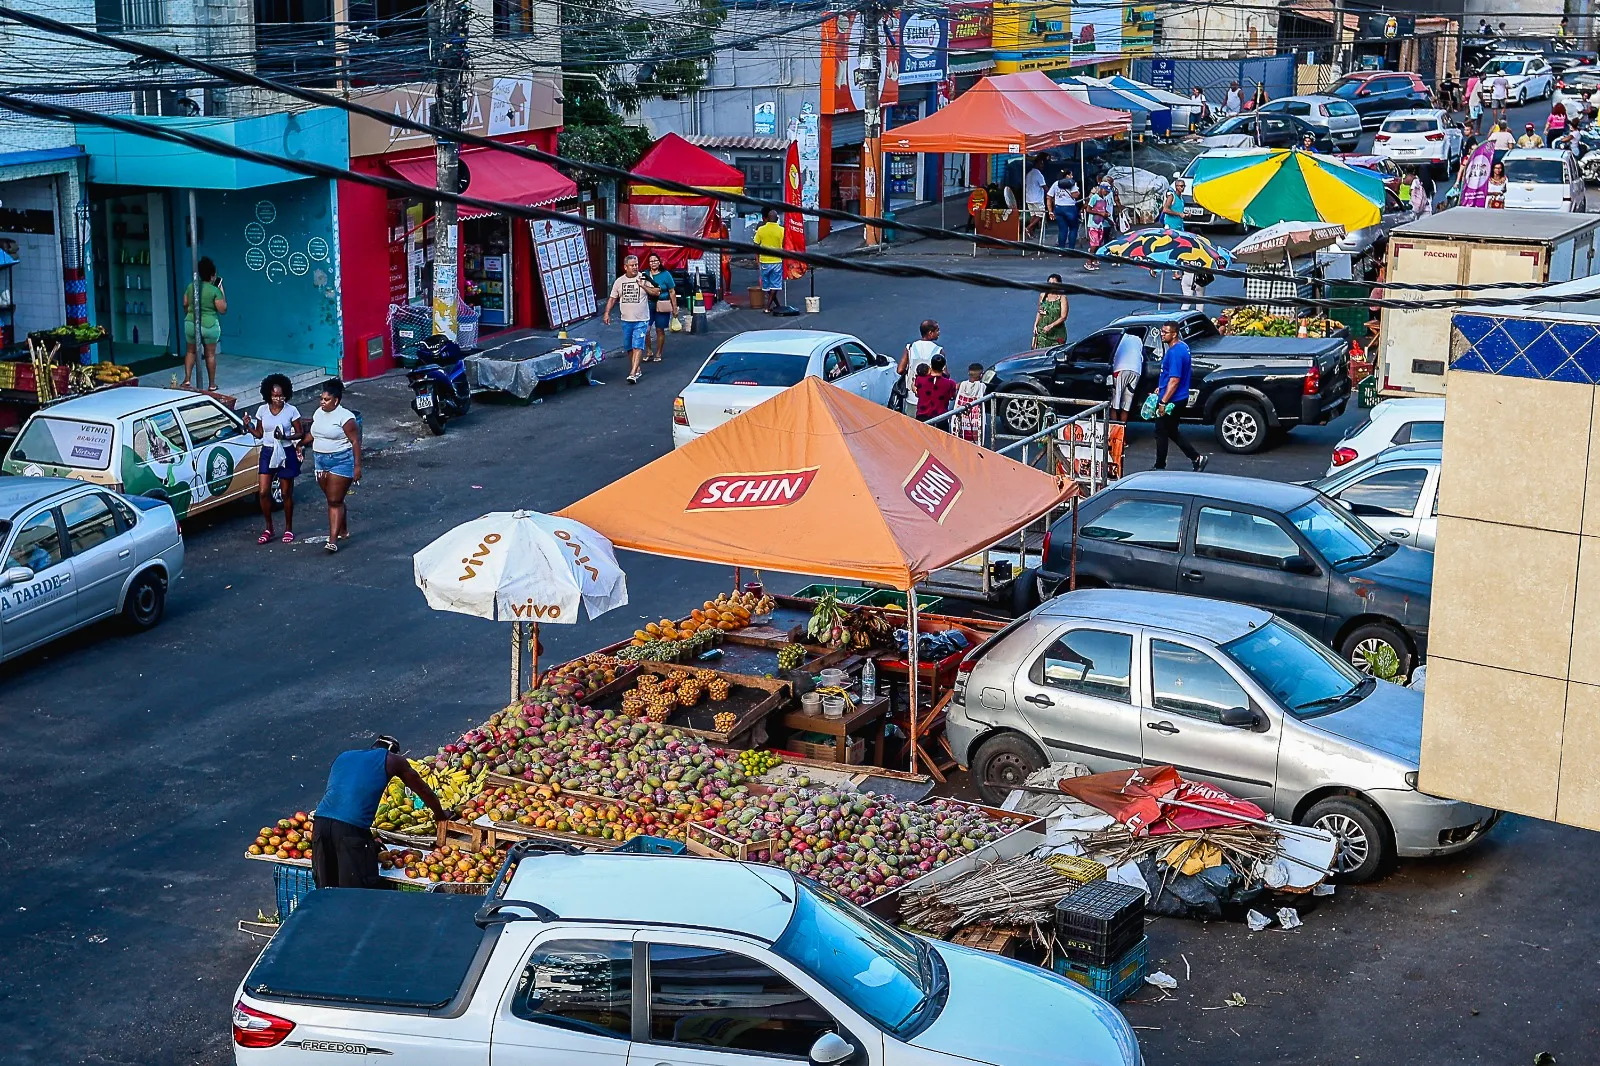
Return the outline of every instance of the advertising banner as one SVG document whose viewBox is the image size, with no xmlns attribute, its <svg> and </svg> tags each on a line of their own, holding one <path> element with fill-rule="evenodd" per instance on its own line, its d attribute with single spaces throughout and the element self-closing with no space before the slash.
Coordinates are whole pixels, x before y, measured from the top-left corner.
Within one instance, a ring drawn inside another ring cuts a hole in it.
<svg viewBox="0 0 1600 1066">
<path fill-rule="evenodd" d="M 899 84 L 904 85 L 934 83 L 945 80 L 947 69 L 948 26 L 945 19 L 914 12 L 902 14 L 900 20 L 900 51 Z"/>
<path fill-rule="evenodd" d="M 803 178 L 800 160 L 800 147 L 797 141 L 791 140 L 786 153 L 784 168 L 784 203 L 800 207 L 802 201 L 802 184 Z M 797 212 L 785 212 L 784 217 L 784 248 L 793 251 L 805 251 L 806 245 L 805 216 Z M 806 274 L 807 264 L 785 259 L 784 264 L 784 278 L 791 280 L 798 279 Z"/>
<path fill-rule="evenodd" d="M 820 101 L 822 114 L 835 114 L 862 111 L 865 104 L 861 73 L 864 50 L 864 21 L 859 12 L 845 11 L 821 25 L 821 74 Z M 898 19 L 885 18 L 878 28 L 884 62 L 878 73 L 880 107 L 898 102 Z"/>
<path fill-rule="evenodd" d="M 1072 20 L 1072 41 L 1071 52 L 1074 65 L 1119 60 L 1122 54 L 1122 34 L 1126 9 L 1124 5 L 1095 2 L 1081 2 L 1074 5 Z"/>
<path fill-rule="evenodd" d="M 960 51 L 990 49 L 993 44 L 994 16 L 992 3 L 987 0 L 981 2 L 953 4 L 948 8 L 949 20 L 947 40 L 949 49 Z"/>
</svg>

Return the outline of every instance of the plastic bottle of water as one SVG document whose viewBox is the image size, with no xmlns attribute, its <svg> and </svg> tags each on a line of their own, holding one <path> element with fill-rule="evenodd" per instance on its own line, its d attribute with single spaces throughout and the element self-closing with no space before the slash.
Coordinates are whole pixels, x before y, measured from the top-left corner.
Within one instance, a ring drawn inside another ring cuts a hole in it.
<svg viewBox="0 0 1600 1066">
<path fill-rule="evenodd" d="M 864 663 L 861 675 L 861 694 L 863 703 L 873 702 L 877 697 L 877 683 L 875 661 L 871 658 L 867 658 Z"/>
</svg>

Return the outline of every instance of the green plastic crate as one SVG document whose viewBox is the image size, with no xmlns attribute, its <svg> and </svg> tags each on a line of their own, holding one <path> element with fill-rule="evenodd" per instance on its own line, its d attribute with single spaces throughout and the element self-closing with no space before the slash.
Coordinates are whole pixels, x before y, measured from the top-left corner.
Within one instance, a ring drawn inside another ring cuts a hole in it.
<svg viewBox="0 0 1600 1066">
<path fill-rule="evenodd" d="M 826 592 L 832 591 L 841 602 L 853 604 L 863 602 L 864 598 L 873 594 L 875 590 L 867 587 L 818 583 L 806 586 L 794 593 L 795 598 L 815 599 Z"/>
<path fill-rule="evenodd" d="M 894 590 L 879 590 L 871 592 L 865 597 L 855 602 L 865 605 L 881 607 L 894 606 L 904 610 L 907 603 L 907 594 Z M 942 603 L 942 597 L 918 594 L 917 603 L 919 612 L 929 612 Z"/>
</svg>

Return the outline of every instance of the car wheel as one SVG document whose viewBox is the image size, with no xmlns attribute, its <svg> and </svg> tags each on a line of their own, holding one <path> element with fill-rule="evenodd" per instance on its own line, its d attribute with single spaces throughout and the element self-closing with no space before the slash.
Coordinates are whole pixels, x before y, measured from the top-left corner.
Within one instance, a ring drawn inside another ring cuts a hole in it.
<svg viewBox="0 0 1600 1066">
<path fill-rule="evenodd" d="M 1358 883 L 1370 880 L 1386 865 L 1390 857 L 1390 846 L 1381 816 L 1369 802 L 1358 797 L 1338 796 L 1320 801 L 1307 810 L 1300 819 L 1300 824 L 1320 829 L 1334 835 L 1337 841 L 1333 864 L 1334 879 L 1348 883 Z"/>
<path fill-rule="evenodd" d="M 1518 90 L 1517 104 L 1519 107 L 1527 105 L 1527 93 L 1525 86 Z"/>
<path fill-rule="evenodd" d="M 1247 400 L 1235 400 L 1224 405 L 1216 415 L 1214 433 L 1218 442 L 1224 450 L 1236 454 L 1251 454 L 1259 451 L 1265 446 L 1269 433 L 1269 426 L 1265 415 L 1255 402 Z"/>
<path fill-rule="evenodd" d="M 148 570 L 136 578 L 125 595 L 123 610 L 124 617 L 129 626 L 136 631 L 148 630 L 160 622 L 164 614 L 164 603 L 166 592 L 166 581 L 163 575 L 155 570 Z"/>
<path fill-rule="evenodd" d="M 971 775 L 985 801 L 996 806 L 1004 801 L 1013 786 L 1021 785 L 1029 775 L 1047 765 L 1047 760 L 1032 742 L 1017 733 L 1004 733 L 993 737 L 981 744 L 971 761 Z"/>
<path fill-rule="evenodd" d="M 1028 568 L 1019 573 L 1012 582 L 1010 605 L 1013 617 L 1020 617 L 1039 604 L 1038 573 L 1037 568 Z"/>
<path fill-rule="evenodd" d="M 1359 626 L 1347 635 L 1341 643 L 1339 652 L 1361 673 L 1370 673 L 1369 656 L 1378 654 L 1385 645 L 1393 651 L 1399 666 L 1396 677 L 1402 680 L 1410 676 L 1413 663 L 1408 644 L 1399 630 L 1387 623 L 1375 622 Z"/>
<path fill-rule="evenodd" d="M 1005 392 L 1000 402 L 1001 416 L 1007 431 L 1018 436 L 1029 436 L 1043 428 L 1047 405 L 1037 401 L 1035 393 L 1018 390 Z"/>
</svg>

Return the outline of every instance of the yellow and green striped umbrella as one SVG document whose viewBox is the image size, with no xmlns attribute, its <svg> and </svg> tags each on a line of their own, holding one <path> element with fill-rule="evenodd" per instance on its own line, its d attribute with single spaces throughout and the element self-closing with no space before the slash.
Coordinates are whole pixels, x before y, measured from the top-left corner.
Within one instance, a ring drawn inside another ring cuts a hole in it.
<svg viewBox="0 0 1600 1066">
<path fill-rule="evenodd" d="M 1283 221 L 1319 221 L 1344 225 L 1348 232 L 1379 223 L 1384 199 L 1383 178 L 1375 172 L 1350 166 L 1330 157 L 1294 149 L 1260 149 L 1207 155 L 1197 161 L 1192 175 L 1193 199 L 1216 215 L 1253 227 L 1267 227 Z"/>
</svg>

